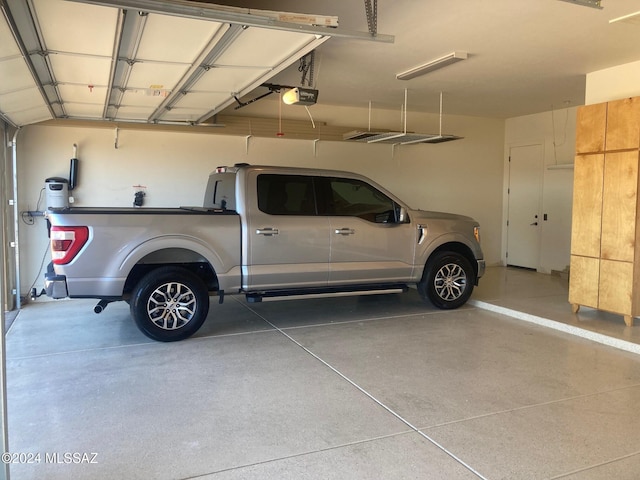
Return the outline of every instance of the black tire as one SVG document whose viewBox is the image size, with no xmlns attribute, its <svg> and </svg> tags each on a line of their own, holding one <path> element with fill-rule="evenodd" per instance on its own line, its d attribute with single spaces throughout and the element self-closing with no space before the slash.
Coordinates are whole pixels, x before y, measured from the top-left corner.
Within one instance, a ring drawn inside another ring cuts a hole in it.
<svg viewBox="0 0 640 480">
<path fill-rule="evenodd" d="M 423 299 L 430 302 L 439 309 L 455 309 L 465 304 L 470 297 L 474 286 L 474 271 L 467 258 L 456 252 L 436 252 L 428 261 L 421 281 L 417 285 L 418 291 Z"/>
<path fill-rule="evenodd" d="M 138 328 L 148 337 L 158 341 L 168 342 L 182 340 L 191 336 L 200 328 L 207 316 L 209 308 L 209 298 L 207 288 L 201 279 L 186 269 L 175 267 L 161 267 L 150 272 L 143 277 L 134 288 L 130 302 L 130 308 L 131 314 Z"/>
</svg>

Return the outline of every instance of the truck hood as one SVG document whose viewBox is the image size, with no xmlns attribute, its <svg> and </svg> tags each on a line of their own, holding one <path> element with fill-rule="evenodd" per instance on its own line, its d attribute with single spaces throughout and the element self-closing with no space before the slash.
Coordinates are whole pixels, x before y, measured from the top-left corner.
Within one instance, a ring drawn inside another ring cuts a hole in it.
<svg viewBox="0 0 640 480">
<path fill-rule="evenodd" d="M 453 220 L 475 222 L 473 218 L 466 216 L 456 214 L 441 212 L 430 211 L 420 210 L 414 210 L 409 212 L 414 218 L 427 219 L 434 219 Z"/>
</svg>

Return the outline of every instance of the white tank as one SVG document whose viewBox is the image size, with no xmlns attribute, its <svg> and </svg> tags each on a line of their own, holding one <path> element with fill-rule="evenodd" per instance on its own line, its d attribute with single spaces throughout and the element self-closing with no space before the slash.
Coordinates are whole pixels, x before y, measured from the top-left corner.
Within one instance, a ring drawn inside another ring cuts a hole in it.
<svg viewBox="0 0 640 480">
<path fill-rule="evenodd" d="M 55 209 L 68 208 L 69 204 L 68 183 L 67 179 L 56 177 L 47 178 L 45 182 L 46 202 L 47 209 Z"/>
</svg>

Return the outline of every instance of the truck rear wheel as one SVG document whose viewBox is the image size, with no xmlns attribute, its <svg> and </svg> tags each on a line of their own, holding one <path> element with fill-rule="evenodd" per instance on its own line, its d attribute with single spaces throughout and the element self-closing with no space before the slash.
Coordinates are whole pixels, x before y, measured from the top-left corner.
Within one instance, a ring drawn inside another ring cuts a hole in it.
<svg viewBox="0 0 640 480">
<path fill-rule="evenodd" d="M 468 260 L 462 255 L 456 252 L 443 251 L 435 254 L 428 260 L 422 279 L 417 285 L 418 291 L 423 299 L 430 302 L 439 309 L 455 309 L 466 303 L 472 293 L 474 284 L 474 271 Z"/>
<path fill-rule="evenodd" d="M 133 290 L 130 302 L 130 308 L 131 314 L 138 328 L 147 336 L 155 340 L 166 342 L 182 340 L 191 336 L 200 328 L 207 316 L 209 308 L 209 298 L 207 289 L 202 280 L 186 269 L 175 267 L 161 267 L 150 272 L 141 279 Z"/>
</svg>

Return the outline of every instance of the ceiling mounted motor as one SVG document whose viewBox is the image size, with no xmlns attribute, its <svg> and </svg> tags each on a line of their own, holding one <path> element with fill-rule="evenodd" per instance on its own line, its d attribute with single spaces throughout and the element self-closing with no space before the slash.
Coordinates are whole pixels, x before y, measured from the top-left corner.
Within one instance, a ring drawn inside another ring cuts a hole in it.
<svg viewBox="0 0 640 480">
<path fill-rule="evenodd" d="M 282 101 L 286 104 L 291 105 L 301 105 L 306 106 L 313 105 L 317 103 L 318 95 L 318 90 L 314 89 L 305 88 L 299 87 L 295 87 L 285 92 L 282 97 Z"/>
</svg>

